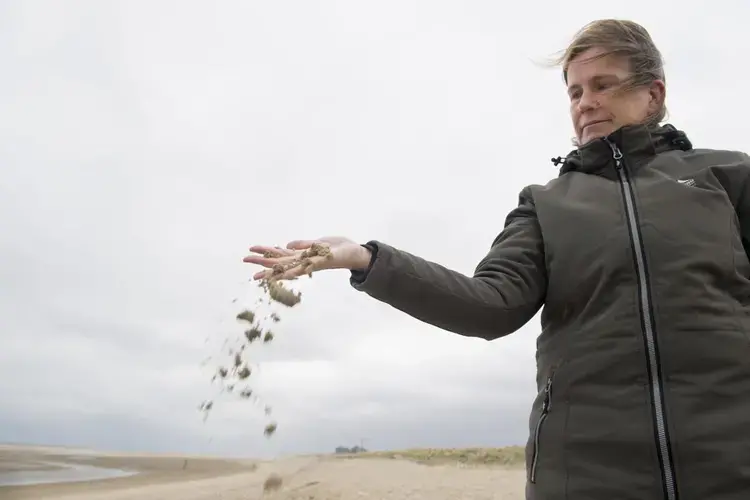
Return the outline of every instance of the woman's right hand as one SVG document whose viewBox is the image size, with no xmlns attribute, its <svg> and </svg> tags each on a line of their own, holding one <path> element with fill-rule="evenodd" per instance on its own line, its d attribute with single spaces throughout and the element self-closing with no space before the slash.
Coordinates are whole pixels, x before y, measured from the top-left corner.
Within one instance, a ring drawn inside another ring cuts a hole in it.
<svg viewBox="0 0 750 500">
<path fill-rule="evenodd" d="M 259 272 L 252 276 L 254 280 L 272 278 L 282 280 L 294 279 L 304 274 L 327 269 L 364 269 L 369 266 L 371 255 L 369 250 L 356 242 L 342 237 L 324 237 L 316 240 L 296 240 L 287 244 L 286 248 L 258 245 L 249 247 L 251 254 L 244 258 L 243 262 L 261 265 L 267 269 Z"/>
</svg>

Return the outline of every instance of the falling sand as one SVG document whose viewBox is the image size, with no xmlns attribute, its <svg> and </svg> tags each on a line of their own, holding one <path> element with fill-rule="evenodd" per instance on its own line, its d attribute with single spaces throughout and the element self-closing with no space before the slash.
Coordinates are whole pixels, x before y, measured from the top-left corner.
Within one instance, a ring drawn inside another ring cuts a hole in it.
<svg viewBox="0 0 750 500">
<path fill-rule="evenodd" d="M 243 332 L 234 343 L 234 347 L 227 348 L 226 352 L 228 359 L 217 368 L 210 381 L 222 383 L 222 392 L 231 393 L 244 400 L 251 400 L 255 403 L 260 402 L 248 381 L 251 377 L 253 370 L 246 356 L 249 347 L 255 344 L 261 345 L 271 343 L 276 336 L 267 323 L 278 324 L 282 318 L 275 311 L 263 317 L 255 310 L 245 309 L 236 314 L 236 319 L 243 327 Z M 283 281 L 293 279 L 286 275 L 291 271 L 298 271 L 311 277 L 317 263 L 332 257 L 330 249 L 327 245 L 315 243 L 308 249 L 302 252 L 295 258 L 273 266 L 268 276 L 259 281 L 259 285 L 266 297 L 259 299 L 258 303 L 270 305 L 277 303 L 289 308 L 293 307 L 301 302 L 301 293 L 285 288 Z M 215 405 L 213 400 L 203 401 L 199 407 L 205 421 Z M 270 438 L 277 430 L 277 422 L 271 419 L 264 427 L 263 434 Z M 269 490 L 278 489 L 281 485 L 280 475 L 273 478 L 269 476 Z M 270 406 L 264 404 L 264 414 L 271 418 L 272 410 Z M 281 257 L 281 255 L 268 252 L 264 256 L 268 258 Z M 225 346 L 230 343 L 228 338 Z"/>
</svg>

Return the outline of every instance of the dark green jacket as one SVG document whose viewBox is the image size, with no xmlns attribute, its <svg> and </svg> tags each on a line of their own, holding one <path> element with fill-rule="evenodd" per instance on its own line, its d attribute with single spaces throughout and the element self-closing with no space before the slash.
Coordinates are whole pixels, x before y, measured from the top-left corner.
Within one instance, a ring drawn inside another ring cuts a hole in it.
<svg viewBox="0 0 750 500">
<path fill-rule="evenodd" d="M 504 228 L 471 278 L 377 241 L 367 243 L 375 254 L 369 270 L 352 273 L 352 286 L 423 321 L 458 334 L 491 340 L 510 334 L 525 324 L 544 306 L 537 346 L 538 394 L 530 413 L 527 449 L 527 500 L 749 500 L 750 494 L 750 265 L 747 254 L 750 236 L 750 157 L 740 152 L 693 149 L 685 134 L 668 125 L 651 131 L 641 126 L 628 126 L 569 154 L 554 181 L 522 189 L 518 206 L 507 217 Z"/>
</svg>

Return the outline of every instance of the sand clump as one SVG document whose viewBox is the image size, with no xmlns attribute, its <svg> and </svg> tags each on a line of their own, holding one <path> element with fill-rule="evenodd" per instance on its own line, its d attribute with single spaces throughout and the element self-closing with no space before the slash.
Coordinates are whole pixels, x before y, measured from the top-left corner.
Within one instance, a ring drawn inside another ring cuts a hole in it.
<svg viewBox="0 0 750 500">
<path fill-rule="evenodd" d="M 283 484 L 283 480 L 280 475 L 275 473 L 271 473 L 265 480 L 263 486 L 263 490 L 265 494 L 270 492 L 279 490 Z"/>
</svg>

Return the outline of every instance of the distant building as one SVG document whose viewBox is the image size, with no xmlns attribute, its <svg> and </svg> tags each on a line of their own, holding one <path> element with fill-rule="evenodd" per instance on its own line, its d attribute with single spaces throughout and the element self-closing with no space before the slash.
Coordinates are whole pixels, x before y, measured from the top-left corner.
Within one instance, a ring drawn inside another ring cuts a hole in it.
<svg viewBox="0 0 750 500">
<path fill-rule="evenodd" d="M 336 455 L 337 454 L 351 454 L 362 453 L 368 451 L 363 447 L 359 446 L 355 446 L 350 448 L 341 446 L 337 446 L 335 450 Z"/>
</svg>

